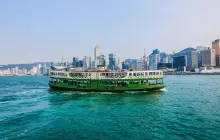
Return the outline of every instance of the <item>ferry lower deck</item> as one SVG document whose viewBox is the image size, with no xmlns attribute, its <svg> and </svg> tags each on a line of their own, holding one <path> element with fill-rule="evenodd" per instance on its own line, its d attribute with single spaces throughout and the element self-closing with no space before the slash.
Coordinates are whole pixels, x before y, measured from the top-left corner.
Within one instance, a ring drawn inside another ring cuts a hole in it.
<svg viewBox="0 0 220 140">
<path fill-rule="evenodd" d="M 163 83 L 163 79 L 159 78 L 160 79 L 118 79 L 106 80 L 108 79 L 102 80 L 90 80 L 80 79 L 82 80 L 76 79 L 78 80 L 70 79 L 51 79 L 49 86 L 53 89 L 68 90 L 77 91 L 96 92 L 113 92 L 132 91 L 146 91 L 157 90 L 161 89 L 165 87 Z"/>
</svg>

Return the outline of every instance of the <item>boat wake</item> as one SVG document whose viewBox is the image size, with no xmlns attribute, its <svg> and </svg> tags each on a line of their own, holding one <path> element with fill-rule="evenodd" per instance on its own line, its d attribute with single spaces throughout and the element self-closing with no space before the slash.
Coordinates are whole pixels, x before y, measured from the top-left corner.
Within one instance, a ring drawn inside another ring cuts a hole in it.
<svg viewBox="0 0 220 140">
<path fill-rule="evenodd" d="M 165 92 L 167 91 L 169 91 L 165 88 L 159 90 Z"/>
</svg>

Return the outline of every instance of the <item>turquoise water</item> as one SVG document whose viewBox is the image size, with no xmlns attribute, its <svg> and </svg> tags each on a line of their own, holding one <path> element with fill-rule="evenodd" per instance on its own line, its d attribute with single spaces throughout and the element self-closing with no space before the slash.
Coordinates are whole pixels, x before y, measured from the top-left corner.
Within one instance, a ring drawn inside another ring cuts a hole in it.
<svg viewBox="0 0 220 140">
<path fill-rule="evenodd" d="M 220 76 L 205 76 L 198 75 L 194 76 L 165 76 L 165 83 L 167 91 L 147 92 L 131 92 L 119 93 L 88 93 L 57 91 L 51 91 L 48 87 L 48 77 L 0 77 L 0 140 L 19 139 L 24 140 L 51 139 L 49 140 L 63 139 L 61 140 L 70 139 L 127 139 L 183 139 L 220 139 Z"/>
</svg>

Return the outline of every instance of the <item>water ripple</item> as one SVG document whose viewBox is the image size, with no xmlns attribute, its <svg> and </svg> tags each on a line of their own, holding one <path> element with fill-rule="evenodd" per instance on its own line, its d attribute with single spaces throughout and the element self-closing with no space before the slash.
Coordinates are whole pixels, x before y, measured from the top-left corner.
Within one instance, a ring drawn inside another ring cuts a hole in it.
<svg viewBox="0 0 220 140">
<path fill-rule="evenodd" d="M 0 77 L 0 131 L 0 140 L 19 139 L 23 140 L 28 139 L 106 139 L 195 139 L 220 139 L 220 112 L 219 108 L 220 104 L 220 76 L 205 76 L 199 75 L 195 76 L 191 75 L 189 76 L 165 76 L 165 81 L 166 89 L 154 92 L 135 92 L 113 93 L 106 92 L 102 93 L 72 92 L 48 90 L 48 77 Z"/>
</svg>

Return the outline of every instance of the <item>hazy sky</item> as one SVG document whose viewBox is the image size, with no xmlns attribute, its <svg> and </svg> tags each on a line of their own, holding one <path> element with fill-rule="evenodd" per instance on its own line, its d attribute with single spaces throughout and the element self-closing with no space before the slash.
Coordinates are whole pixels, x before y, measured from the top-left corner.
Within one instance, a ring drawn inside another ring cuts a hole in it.
<svg viewBox="0 0 220 140">
<path fill-rule="evenodd" d="M 81 57 L 86 55 L 94 57 L 94 48 L 96 44 L 100 45 L 102 53 L 106 55 L 110 53 L 114 53 L 121 58 L 138 58 L 142 56 L 145 47 L 148 54 L 154 49 L 158 48 L 160 51 L 171 52 L 175 48 L 176 52 L 188 47 L 195 47 L 199 45 L 210 46 L 212 41 L 220 37 L 220 0 L 34 0 L 0 0 L 0 64 L 15 63 L 26 63 L 38 61 L 50 61 L 59 60 L 63 56 L 65 60 L 71 60 L 72 56 Z"/>
</svg>

